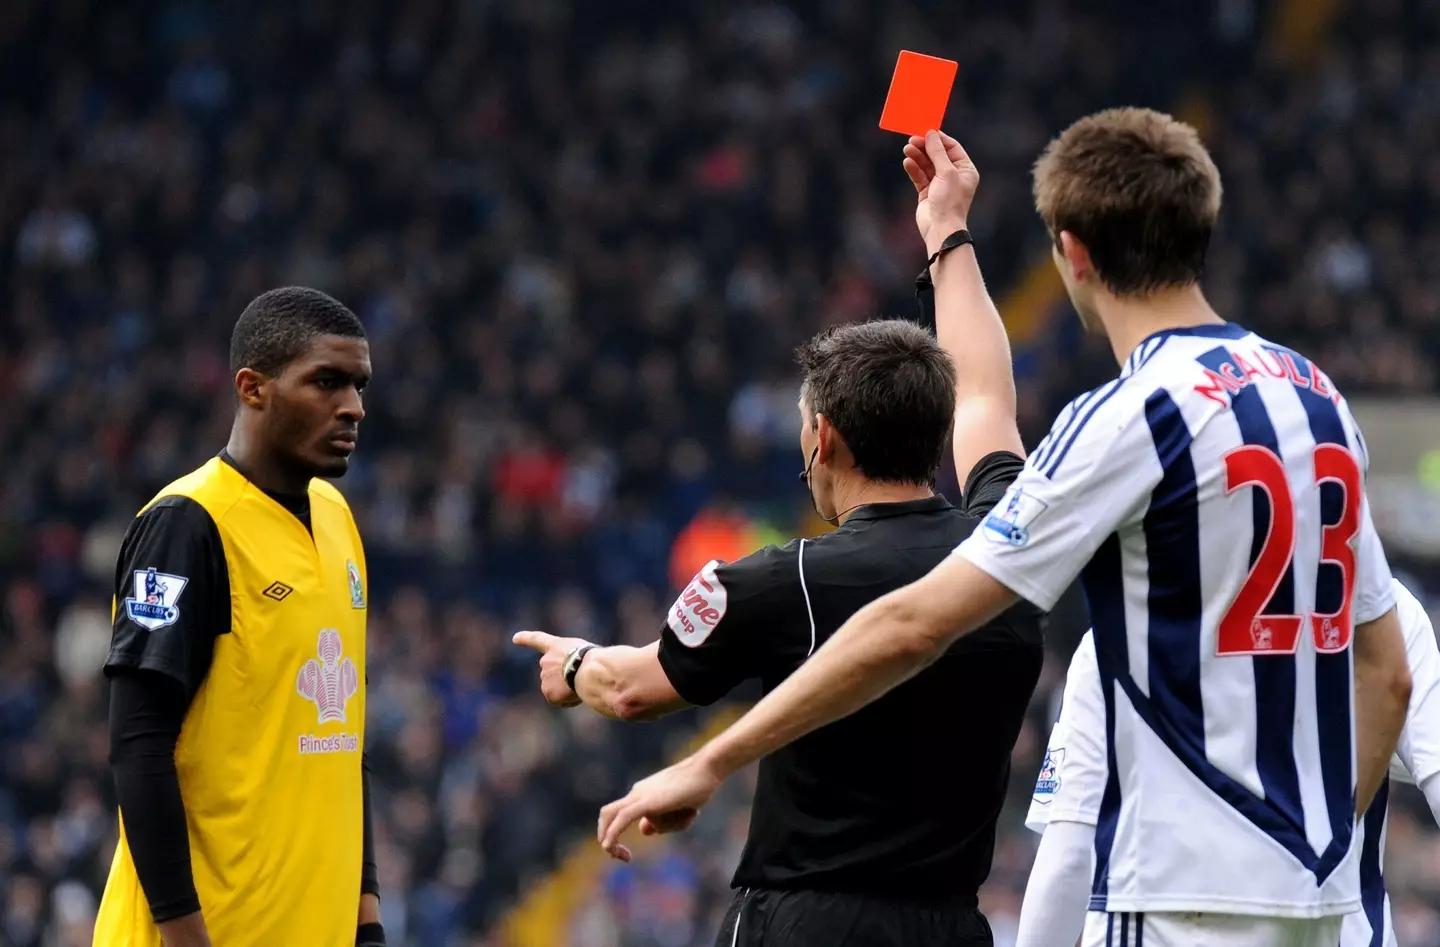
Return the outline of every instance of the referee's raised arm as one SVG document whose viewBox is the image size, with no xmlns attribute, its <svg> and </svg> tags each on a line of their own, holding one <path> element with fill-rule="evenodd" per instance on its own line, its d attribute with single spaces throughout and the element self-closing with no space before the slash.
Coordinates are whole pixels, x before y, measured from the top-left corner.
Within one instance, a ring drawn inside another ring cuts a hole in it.
<svg viewBox="0 0 1440 947">
<path fill-rule="evenodd" d="M 925 244 L 929 264 L 916 283 L 924 309 L 933 306 L 936 337 L 956 366 L 956 407 L 953 434 L 953 452 L 958 482 L 964 486 L 979 459 L 1002 450 L 1025 457 L 1016 419 L 1016 393 L 1009 339 L 999 313 L 985 286 L 968 228 L 968 212 L 979 182 L 979 173 L 958 141 L 939 131 L 925 137 L 912 137 L 904 148 L 904 167 L 917 192 L 916 222 Z M 934 294 L 929 306 L 923 298 L 926 293 Z"/>
</svg>

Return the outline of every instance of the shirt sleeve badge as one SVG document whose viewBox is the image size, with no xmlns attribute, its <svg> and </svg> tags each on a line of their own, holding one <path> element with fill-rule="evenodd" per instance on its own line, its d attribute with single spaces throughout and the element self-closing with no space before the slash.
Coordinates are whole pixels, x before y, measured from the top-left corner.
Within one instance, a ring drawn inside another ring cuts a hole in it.
<svg viewBox="0 0 1440 947">
<path fill-rule="evenodd" d="M 159 572 L 152 567 L 145 570 L 136 570 L 133 574 L 133 596 L 125 598 L 124 603 L 126 614 L 135 624 L 152 631 L 174 624 L 179 617 L 178 599 L 189 581 L 187 577 Z"/>
</svg>

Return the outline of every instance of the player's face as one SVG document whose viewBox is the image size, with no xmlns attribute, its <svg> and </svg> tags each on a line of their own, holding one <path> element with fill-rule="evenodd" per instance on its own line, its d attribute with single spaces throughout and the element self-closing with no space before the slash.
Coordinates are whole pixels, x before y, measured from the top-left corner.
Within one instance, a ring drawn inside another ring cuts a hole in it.
<svg viewBox="0 0 1440 947">
<path fill-rule="evenodd" d="M 362 393 L 372 378 L 368 344 L 365 340 L 328 335 L 317 338 L 305 354 L 289 364 L 273 382 L 274 386 L 267 414 L 267 432 L 273 448 L 310 476 L 334 478 L 347 472 L 349 458 L 357 446 L 358 426 L 364 415 Z"/>
</svg>

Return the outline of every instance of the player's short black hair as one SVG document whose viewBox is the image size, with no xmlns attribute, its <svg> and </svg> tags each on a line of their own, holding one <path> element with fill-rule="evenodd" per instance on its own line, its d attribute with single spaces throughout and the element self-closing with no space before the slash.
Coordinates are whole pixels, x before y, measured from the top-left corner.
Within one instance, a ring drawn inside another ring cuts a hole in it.
<svg viewBox="0 0 1440 947">
<path fill-rule="evenodd" d="M 956 371 L 952 360 L 929 331 L 905 320 L 879 320 L 828 328 L 800 347 L 795 354 L 804 374 L 801 401 L 813 425 L 815 414 L 824 414 L 839 431 L 864 476 L 876 481 L 933 486 L 953 422 L 956 400 Z"/>
<path fill-rule="evenodd" d="M 333 335 L 348 338 L 365 338 L 365 332 L 359 319 L 350 309 L 326 293 L 311 288 L 290 286 L 272 289 L 255 298 L 244 310 L 234 326 L 230 348 L 230 369 L 232 373 L 246 367 L 272 377 L 306 352 L 316 336 Z"/>
</svg>

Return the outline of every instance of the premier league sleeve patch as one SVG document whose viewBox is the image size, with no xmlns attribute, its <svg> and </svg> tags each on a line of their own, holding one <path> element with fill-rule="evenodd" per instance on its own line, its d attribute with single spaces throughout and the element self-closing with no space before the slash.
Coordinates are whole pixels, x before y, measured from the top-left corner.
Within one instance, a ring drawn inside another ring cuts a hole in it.
<svg viewBox="0 0 1440 947">
<path fill-rule="evenodd" d="M 1050 803 L 1053 799 L 1060 786 L 1060 773 L 1065 757 L 1065 748 L 1056 748 L 1047 750 L 1037 777 L 1034 793 L 1034 801 L 1042 805 Z"/>
<path fill-rule="evenodd" d="M 992 541 L 1018 547 L 1026 545 L 1030 537 L 1030 525 L 1049 507 L 1045 502 L 1027 493 L 1019 486 L 1013 486 L 986 517 L 983 524 L 986 537 Z"/>
<path fill-rule="evenodd" d="M 186 577 L 158 572 L 154 567 L 141 571 L 135 571 L 133 575 L 134 588 L 132 597 L 125 598 L 124 605 L 128 618 L 136 624 L 151 631 L 174 624 L 179 617 L 178 599 L 190 580 Z"/>
</svg>

